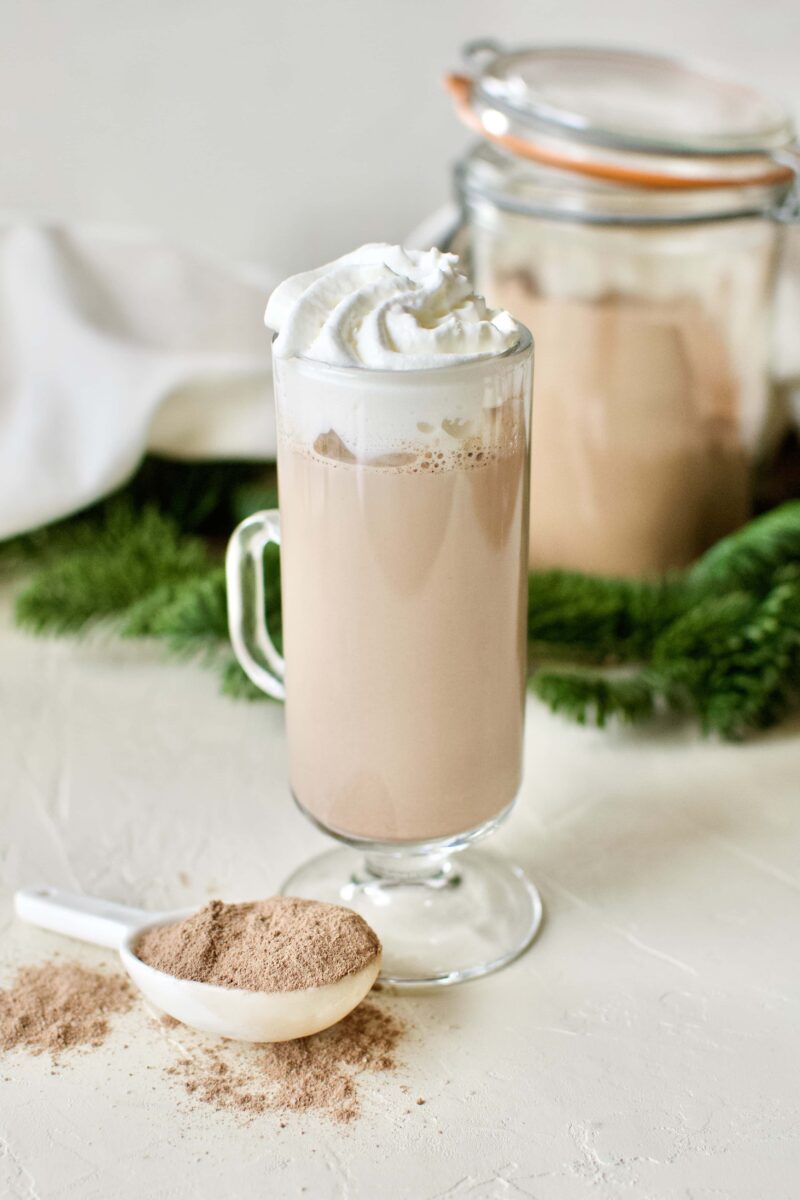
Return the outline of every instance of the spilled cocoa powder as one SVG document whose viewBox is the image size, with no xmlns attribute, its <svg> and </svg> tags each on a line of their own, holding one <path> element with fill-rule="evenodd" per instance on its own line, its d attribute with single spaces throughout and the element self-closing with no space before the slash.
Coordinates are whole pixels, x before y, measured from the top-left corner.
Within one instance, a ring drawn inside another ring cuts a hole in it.
<svg viewBox="0 0 800 1200">
<path fill-rule="evenodd" d="M 0 990 L 0 1049 L 6 1051 L 21 1048 L 34 1055 L 49 1052 L 56 1060 L 64 1051 L 82 1047 L 87 1048 L 100 1046 L 110 1031 L 109 1017 L 129 1011 L 134 1002 L 134 992 L 125 977 L 88 969 L 76 963 L 47 962 L 40 965 L 22 966 L 8 989 Z"/>
<path fill-rule="evenodd" d="M 253 991 L 282 992 L 321 986 L 335 982 L 366 967 L 381 950 L 377 935 L 357 913 L 343 907 L 290 897 L 275 897 L 260 901 L 231 905 L 216 899 L 183 921 L 147 930 L 136 943 L 135 953 L 144 963 L 178 978 Z"/>
<path fill-rule="evenodd" d="M 181 1080 L 189 1096 L 213 1107 L 253 1117 L 268 1113 L 315 1113 L 342 1124 L 351 1122 L 360 1114 L 359 1077 L 366 1073 L 392 1072 L 398 1067 L 395 1051 L 405 1031 L 405 1024 L 389 1011 L 369 1001 L 364 1001 L 336 1026 L 303 1039 L 260 1046 L 223 1042 L 216 1045 L 200 1044 L 167 1071 Z"/>
<path fill-rule="evenodd" d="M 165 1070 L 194 1099 L 208 1106 L 252 1118 L 265 1114 L 317 1114 L 342 1125 L 353 1121 L 360 1113 L 359 1089 L 362 1075 L 394 1072 L 398 1067 L 396 1050 L 408 1027 L 388 1009 L 368 999 L 332 1028 L 303 1039 L 273 1044 L 258 1045 L 222 1040 L 214 1043 L 163 1013 L 159 1024 L 181 1046 L 181 1058 Z M 110 1017 L 130 1011 L 136 996 L 125 976 L 92 970 L 73 962 L 48 962 L 20 968 L 9 987 L 0 991 L 0 1051 L 23 1050 L 35 1056 L 48 1052 L 56 1065 L 65 1051 L 90 1050 L 103 1044 L 111 1029 Z"/>
</svg>

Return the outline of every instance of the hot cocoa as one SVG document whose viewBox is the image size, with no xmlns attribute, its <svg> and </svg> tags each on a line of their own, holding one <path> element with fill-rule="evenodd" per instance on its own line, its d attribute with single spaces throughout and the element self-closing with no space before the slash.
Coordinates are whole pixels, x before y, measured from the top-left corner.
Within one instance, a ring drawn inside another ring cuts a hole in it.
<svg viewBox="0 0 800 1200">
<path fill-rule="evenodd" d="M 506 431 L 499 442 L 466 441 L 461 450 L 406 452 L 407 461 L 394 466 L 357 463 L 319 453 L 332 445 L 329 437 L 314 449 L 284 441 L 278 451 L 283 521 L 282 571 L 287 685 L 287 721 L 291 786 L 300 804 L 329 828 L 353 836 L 378 840 L 427 840 L 471 829 L 491 819 L 511 803 L 520 783 L 526 643 L 526 569 L 520 552 L 527 500 L 524 427 L 518 402 L 509 401 Z M 495 413 L 496 428 L 503 429 L 505 421 Z"/>
</svg>

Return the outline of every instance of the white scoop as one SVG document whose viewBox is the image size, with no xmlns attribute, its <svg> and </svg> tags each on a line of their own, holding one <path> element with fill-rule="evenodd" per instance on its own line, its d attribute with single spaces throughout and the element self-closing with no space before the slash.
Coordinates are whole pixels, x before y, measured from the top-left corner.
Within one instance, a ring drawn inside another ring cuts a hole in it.
<svg viewBox="0 0 800 1200">
<path fill-rule="evenodd" d="M 369 993 L 380 968 L 380 953 L 362 969 L 327 985 L 283 992 L 257 992 L 180 979 L 149 966 L 136 957 L 132 947 L 147 928 L 174 923 L 191 915 L 194 909 L 160 913 L 151 913 L 95 898 L 70 895 L 53 888 L 44 887 L 16 892 L 14 899 L 16 915 L 36 926 L 118 951 L 125 970 L 142 993 L 155 1006 L 189 1027 L 232 1039 L 256 1042 L 278 1042 L 303 1037 L 327 1028 L 345 1017 Z"/>
</svg>

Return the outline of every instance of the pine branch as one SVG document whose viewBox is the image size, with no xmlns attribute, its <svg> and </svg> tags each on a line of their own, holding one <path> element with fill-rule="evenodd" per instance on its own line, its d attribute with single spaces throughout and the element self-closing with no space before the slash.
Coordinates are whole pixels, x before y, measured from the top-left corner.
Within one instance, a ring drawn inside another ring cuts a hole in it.
<svg viewBox="0 0 800 1200">
<path fill-rule="evenodd" d="M 227 601 L 224 567 L 215 566 L 203 572 L 164 586 L 145 596 L 127 612 L 122 629 L 123 636 L 131 637 L 150 636 L 164 639 L 175 653 L 188 654 L 201 647 L 228 642 Z M 271 635 L 280 651 L 281 645 L 281 608 L 279 553 L 276 546 L 267 546 L 264 556 L 265 603 Z"/>
<path fill-rule="evenodd" d="M 560 659 L 577 653 L 583 660 L 597 662 L 642 660 L 647 657 L 655 639 L 685 607 L 688 601 L 683 582 L 680 578 L 646 581 L 586 576 L 564 570 L 532 573 L 529 579 L 528 636 L 531 652 L 541 658 Z"/>
<path fill-rule="evenodd" d="M 18 597 L 15 616 L 20 625 L 36 633 L 75 633 L 92 619 L 120 613 L 157 587 L 199 573 L 208 563 L 208 553 L 202 541 L 181 535 L 173 522 L 152 508 L 137 512 L 126 500 L 119 500 L 108 508 L 101 523 L 90 531 L 78 531 L 77 549 L 44 565 Z"/>
<path fill-rule="evenodd" d="M 773 587 L 762 600 L 743 591 L 709 598 L 696 606 L 663 635 L 654 649 L 653 670 L 665 690 L 685 699 L 698 716 L 704 733 L 716 733 L 727 740 L 740 740 L 749 733 L 775 724 L 800 703 L 800 566 L 792 563 L 779 571 Z"/>
<path fill-rule="evenodd" d="M 775 575 L 786 563 L 800 562 L 800 500 L 788 502 L 753 520 L 709 549 L 688 573 L 688 584 L 706 594 L 718 594 L 740 590 L 762 595 L 769 590 Z"/>
<path fill-rule="evenodd" d="M 164 639 L 175 653 L 188 654 L 197 649 L 228 641 L 225 577 L 224 569 L 216 566 L 207 572 L 183 579 L 175 583 L 163 585 L 144 597 L 127 611 L 121 632 L 124 637 L 150 636 Z"/>
<path fill-rule="evenodd" d="M 594 724 L 603 728 L 612 717 L 630 725 L 649 719 L 655 712 L 656 691 L 651 681 L 642 673 L 626 677 L 614 677 L 597 672 L 566 670 L 541 670 L 532 678 L 531 690 L 555 712 L 565 715 L 580 724 Z"/>
</svg>

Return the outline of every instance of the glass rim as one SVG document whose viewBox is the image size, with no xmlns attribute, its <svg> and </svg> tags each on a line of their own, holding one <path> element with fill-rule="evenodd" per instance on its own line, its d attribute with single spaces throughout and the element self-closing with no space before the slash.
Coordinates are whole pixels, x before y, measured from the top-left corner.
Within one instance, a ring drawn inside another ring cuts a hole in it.
<svg viewBox="0 0 800 1200">
<path fill-rule="evenodd" d="M 523 358 L 534 349 L 534 339 L 530 330 L 514 317 L 518 337 L 514 344 L 498 354 L 488 354 L 464 360 L 432 366 L 407 368 L 378 367 L 356 364 L 345 366 L 333 364 L 304 355 L 280 356 L 273 355 L 273 363 L 296 363 L 338 378 L 361 377 L 371 374 L 386 379 L 414 381 L 426 377 L 440 377 L 447 372 L 460 371 L 471 372 L 498 362 L 504 364 L 517 358 Z M 276 332 L 272 340 L 273 344 L 277 336 Z"/>
</svg>

